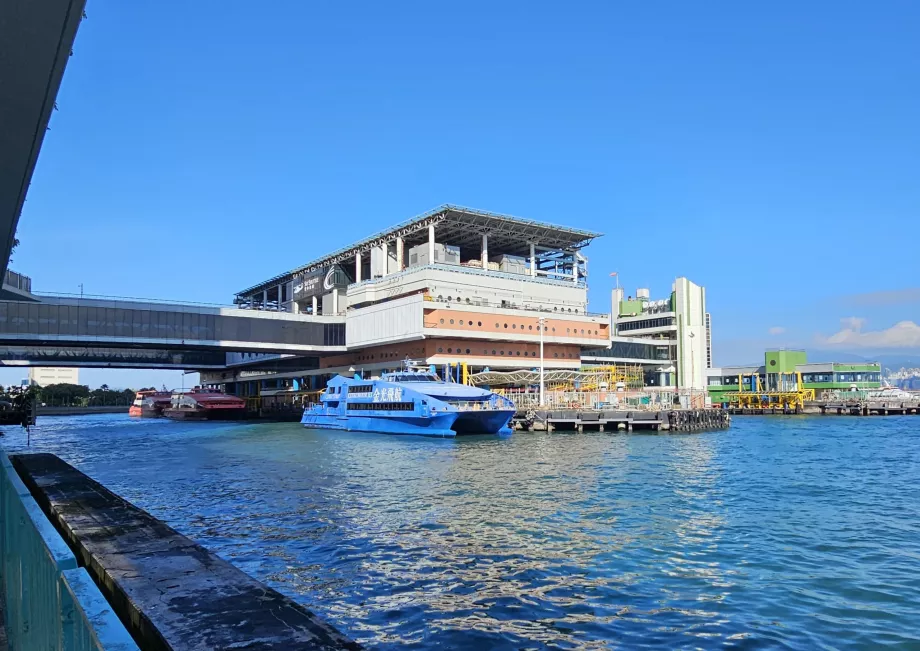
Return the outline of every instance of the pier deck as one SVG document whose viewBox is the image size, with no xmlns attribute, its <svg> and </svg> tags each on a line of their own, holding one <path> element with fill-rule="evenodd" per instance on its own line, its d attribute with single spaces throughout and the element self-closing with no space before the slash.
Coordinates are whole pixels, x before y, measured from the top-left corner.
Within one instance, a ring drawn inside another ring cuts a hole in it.
<svg viewBox="0 0 920 651">
<path fill-rule="evenodd" d="M 72 549 L 141 648 L 161 650 L 195 649 L 300 650 L 357 649 L 361 648 L 304 607 L 259 582 L 51 454 L 14 455 L 10 460 L 35 499 Z"/>
<path fill-rule="evenodd" d="M 550 410 L 520 411 L 515 417 L 514 422 L 517 428 L 542 431 L 575 431 L 582 432 L 586 430 L 609 431 L 625 430 L 631 432 L 635 430 L 689 432 L 729 428 L 730 422 L 727 413 L 720 409 L 682 409 L 657 411 L 639 410 L 630 411 L 618 410 Z"/>
</svg>

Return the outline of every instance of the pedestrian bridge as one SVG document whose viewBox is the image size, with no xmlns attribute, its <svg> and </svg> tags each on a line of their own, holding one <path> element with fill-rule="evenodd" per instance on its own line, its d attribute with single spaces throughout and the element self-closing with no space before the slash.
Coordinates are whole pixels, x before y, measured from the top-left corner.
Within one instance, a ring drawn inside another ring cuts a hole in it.
<svg viewBox="0 0 920 651">
<path fill-rule="evenodd" d="M 4 365 L 113 366 L 152 368 L 214 368 L 226 365 L 226 354 L 243 352 L 276 354 L 315 355 L 345 351 L 345 317 L 266 312 L 211 305 L 174 303 L 132 299 L 51 295 L 33 295 L 38 301 L 0 300 L 0 359 Z"/>
</svg>

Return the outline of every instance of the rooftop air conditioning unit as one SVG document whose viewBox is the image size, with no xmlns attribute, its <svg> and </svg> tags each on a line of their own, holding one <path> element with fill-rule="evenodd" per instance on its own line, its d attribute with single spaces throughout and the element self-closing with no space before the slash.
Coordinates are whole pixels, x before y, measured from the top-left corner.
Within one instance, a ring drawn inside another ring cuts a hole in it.
<svg viewBox="0 0 920 651">
<path fill-rule="evenodd" d="M 458 246 L 448 245 L 441 243 L 436 243 L 434 247 L 434 260 L 429 260 L 429 246 L 427 242 L 409 249 L 409 266 L 418 266 L 436 263 L 443 264 L 460 265 L 460 250 Z"/>
</svg>

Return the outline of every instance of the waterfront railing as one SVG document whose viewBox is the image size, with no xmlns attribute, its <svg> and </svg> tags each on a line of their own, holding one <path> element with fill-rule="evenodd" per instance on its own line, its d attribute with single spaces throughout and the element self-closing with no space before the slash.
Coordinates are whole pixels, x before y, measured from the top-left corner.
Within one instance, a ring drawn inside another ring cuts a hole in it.
<svg viewBox="0 0 920 651">
<path fill-rule="evenodd" d="M 47 651 L 134 651 L 138 648 L 86 570 L 80 567 L 72 551 L 47 518 L 11 464 L 5 452 L 0 451 L 0 525 L 0 578 L 5 599 L 4 610 L 9 648 L 14 651 L 42 650 Z"/>
</svg>

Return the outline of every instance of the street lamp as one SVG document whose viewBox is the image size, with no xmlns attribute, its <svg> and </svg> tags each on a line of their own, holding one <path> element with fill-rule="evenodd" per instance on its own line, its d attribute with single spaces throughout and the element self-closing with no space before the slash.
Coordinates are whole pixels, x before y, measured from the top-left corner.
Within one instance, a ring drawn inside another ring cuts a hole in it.
<svg viewBox="0 0 920 651">
<path fill-rule="evenodd" d="M 540 390 L 539 403 L 542 408 L 545 405 L 544 398 L 544 335 L 546 320 L 542 315 L 538 320 L 538 329 L 540 333 Z"/>
</svg>

